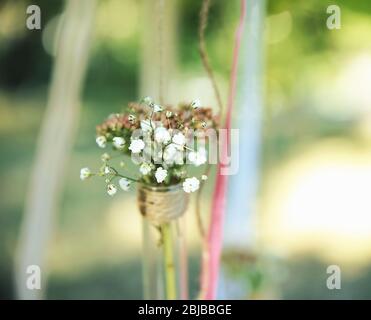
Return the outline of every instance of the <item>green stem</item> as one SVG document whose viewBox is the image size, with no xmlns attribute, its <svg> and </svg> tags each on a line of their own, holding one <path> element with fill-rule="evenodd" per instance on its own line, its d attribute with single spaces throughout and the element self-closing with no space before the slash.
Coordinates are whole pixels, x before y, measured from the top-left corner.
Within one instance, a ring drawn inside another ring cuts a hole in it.
<svg viewBox="0 0 371 320">
<path fill-rule="evenodd" d="M 118 174 L 116 174 L 114 175 L 122 178 L 125 178 L 133 182 L 139 182 L 139 180 L 132 178 L 124 175 Z"/>
<path fill-rule="evenodd" d="M 118 171 L 112 167 L 109 168 L 114 172 L 114 176 L 121 177 L 121 178 L 125 178 L 133 182 L 139 182 L 139 180 L 123 175 L 118 173 Z"/>
<path fill-rule="evenodd" d="M 185 145 L 183 145 L 183 146 L 174 142 L 169 143 L 172 144 L 173 144 L 184 147 L 185 149 L 195 152 L 195 149 L 193 149 Z"/>
<path fill-rule="evenodd" d="M 165 273 L 166 285 L 166 298 L 169 300 L 176 300 L 176 280 L 175 271 L 174 256 L 172 239 L 171 224 L 166 222 L 162 227 L 163 250 L 164 254 Z"/>
</svg>

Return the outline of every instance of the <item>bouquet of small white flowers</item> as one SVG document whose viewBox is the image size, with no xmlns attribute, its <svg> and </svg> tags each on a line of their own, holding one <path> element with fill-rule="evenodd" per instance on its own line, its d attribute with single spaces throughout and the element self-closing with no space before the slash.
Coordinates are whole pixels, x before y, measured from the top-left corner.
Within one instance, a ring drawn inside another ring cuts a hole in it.
<svg viewBox="0 0 371 320">
<path fill-rule="evenodd" d="M 81 181 L 94 176 L 105 178 L 107 193 L 111 196 L 117 194 L 118 187 L 127 192 L 134 181 L 144 185 L 155 187 L 163 187 L 182 184 L 183 192 L 190 193 L 197 191 L 200 186 L 200 180 L 206 180 L 208 176 L 202 175 L 201 177 L 189 176 L 187 170 L 188 166 L 201 166 L 207 162 L 207 130 L 217 128 L 217 118 L 213 116 L 211 109 L 202 107 L 199 100 L 195 100 L 191 103 L 179 105 L 177 109 L 157 104 L 150 98 L 146 97 L 139 103 L 130 103 L 125 113 L 110 115 L 103 123 L 97 126 L 96 144 L 104 150 L 111 146 L 111 151 L 104 152 L 101 157 L 103 164 L 96 173 L 87 168 L 82 168 L 80 174 Z M 125 174 L 119 171 L 125 167 L 128 155 L 137 167 L 137 171 L 130 174 Z M 117 156 L 121 158 L 120 169 L 114 167 L 110 161 Z"/>
<path fill-rule="evenodd" d="M 196 100 L 188 104 L 182 104 L 175 108 L 159 105 L 147 97 L 139 103 L 130 103 L 124 113 L 110 115 L 102 124 L 97 126 L 96 144 L 103 149 L 111 148 L 101 155 L 102 166 L 96 173 L 87 168 L 81 168 L 80 179 L 85 180 L 93 176 L 102 177 L 105 181 L 108 195 L 113 196 L 117 193 L 119 188 L 127 192 L 133 183 L 138 184 L 137 193 L 138 208 L 144 219 L 158 229 L 160 236 L 159 245 L 163 245 L 164 267 L 166 282 L 166 292 L 168 299 L 176 299 L 176 281 L 175 260 L 178 255 L 174 255 L 173 244 L 173 235 L 179 236 L 179 232 L 175 232 L 180 226 L 179 219 L 187 209 L 189 194 L 198 190 L 207 178 L 206 174 L 199 177 L 189 174 L 189 168 L 204 165 L 208 159 L 207 145 L 211 145 L 211 137 L 216 137 L 217 118 L 213 116 L 211 109 L 202 107 L 200 101 Z M 128 170 L 127 161 L 132 161 L 136 168 Z M 145 244 L 150 241 L 148 236 L 144 236 L 144 247 L 151 247 Z M 119 165 L 112 164 L 118 160 Z"/>
</svg>

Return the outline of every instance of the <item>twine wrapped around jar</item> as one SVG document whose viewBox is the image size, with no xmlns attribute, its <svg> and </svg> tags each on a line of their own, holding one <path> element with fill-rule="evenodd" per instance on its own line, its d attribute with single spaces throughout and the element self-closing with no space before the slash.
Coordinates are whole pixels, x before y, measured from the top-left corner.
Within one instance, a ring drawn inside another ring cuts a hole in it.
<svg viewBox="0 0 371 320">
<path fill-rule="evenodd" d="M 181 184 L 163 187 L 157 187 L 140 184 L 138 187 L 138 192 L 137 197 L 140 213 L 153 224 L 157 226 L 169 222 L 182 216 L 186 210 L 188 203 L 188 195 L 183 190 Z"/>
</svg>

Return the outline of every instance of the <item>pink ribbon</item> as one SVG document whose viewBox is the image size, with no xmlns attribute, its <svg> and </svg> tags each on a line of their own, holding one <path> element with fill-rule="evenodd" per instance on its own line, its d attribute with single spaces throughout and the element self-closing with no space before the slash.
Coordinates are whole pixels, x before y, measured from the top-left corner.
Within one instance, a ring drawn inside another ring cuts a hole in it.
<svg viewBox="0 0 371 320">
<path fill-rule="evenodd" d="M 237 76 L 238 58 L 246 12 L 246 0 L 241 0 L 241 12 L 238 26 L 236 30 L 231 74 L 226 117 L 224 126 L 227 130 L 226 139 L 221 140 L 221 150 L 220 154 L 221 160 L 218 164 L 217 169 L 217 174 L 212 203 L 211 219 L 207 236 L 204 246 L 204 250 L 202 259 L 201 282 L 201 299 L 210 300 L 216 299 L 218 281 L 220 265 L 220 260 L 222 248 L 223 230 L 223 226 L 226 203 L 226 194 L 228 182 L 228 174 L 221 175 L 222 167 L 226 165 L 226 161 L 230 144 L 230 140 L 231 118 L 235 99 L 237 83 Z"/>
</svg>

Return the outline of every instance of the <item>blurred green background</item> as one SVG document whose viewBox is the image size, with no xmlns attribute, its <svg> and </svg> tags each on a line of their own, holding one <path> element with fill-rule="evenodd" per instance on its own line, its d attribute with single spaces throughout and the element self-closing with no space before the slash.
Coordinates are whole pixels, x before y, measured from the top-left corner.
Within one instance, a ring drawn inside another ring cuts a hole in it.
<svg viewBox="0 0 371 320">
<path fill-rule="evenodd" d="M 259 250 L 280 257 L 282 271 L 275 274 L 278 298 L 361 298 L 371 298 L 371 119 L 371 2 L 366 0 L 350 1 L 333 1 L 313 0 L 305 1 L 267 0 L 265 48 L 265 101 L 262 151 L 261 186 L 258 198 L 258 236 Z M 100 155 L 95 143 L 95 126 L 110 113 L 120 111 L 127 102 L 139 99 L 140 31 L 147 23 L 141 18 L 140 1 L 128 0 L 107 0 L 99 2 L 89 65 L 83 96 L 80 123 L 69 166 L 49 254 L 50 276 L 46 297 L 54 299 L 83 299 L 94 298 L 129 299 L 142 297 L 140 258 L 140 219 L 135 207 L 134 193 L 112 199 L 105 194 L 102 183 L 98 181 L 81 184 L 78 170 L 85 165 L 95 167 Z M 13 283 L 13 260 L 23 212 L 25 195 L 35 152 L 35 146 L 46 103 L 53 59 L 51 55 L 57 19 L 63 9 L 63 0 L 0 0 L 0 189 L 0 298 L 15 298 Z M 213 67 L 224 88 L 229 76 L 234 29 L 238 18 L 238 1 L 215 0 L 210 13 L 210 22 L 207 31 L 207 43 Z M 177 65 L 179 72 L 188 75 L 187 84 L 191 87 L 193 78 L 205 77 L 197 50 L 197 31 L 200 0 L 179 0 L 176 20 L 179 27 L 176 40 Z M 38 4 L 42 11 L 42 31 L 30 31 L 25 28 L 26 8 L 30 4 Z M 332 291 L 326 288 L 326 266 L 337 263 L 342 269 L 342 290 Z M 191 244 L 191 294 L 197 291 L 199 251 L 200 244 L 197 238 Z M 341 30 L 328 30 L 326 8 L 332 4 L 341 6 Z"/>
</svg>

